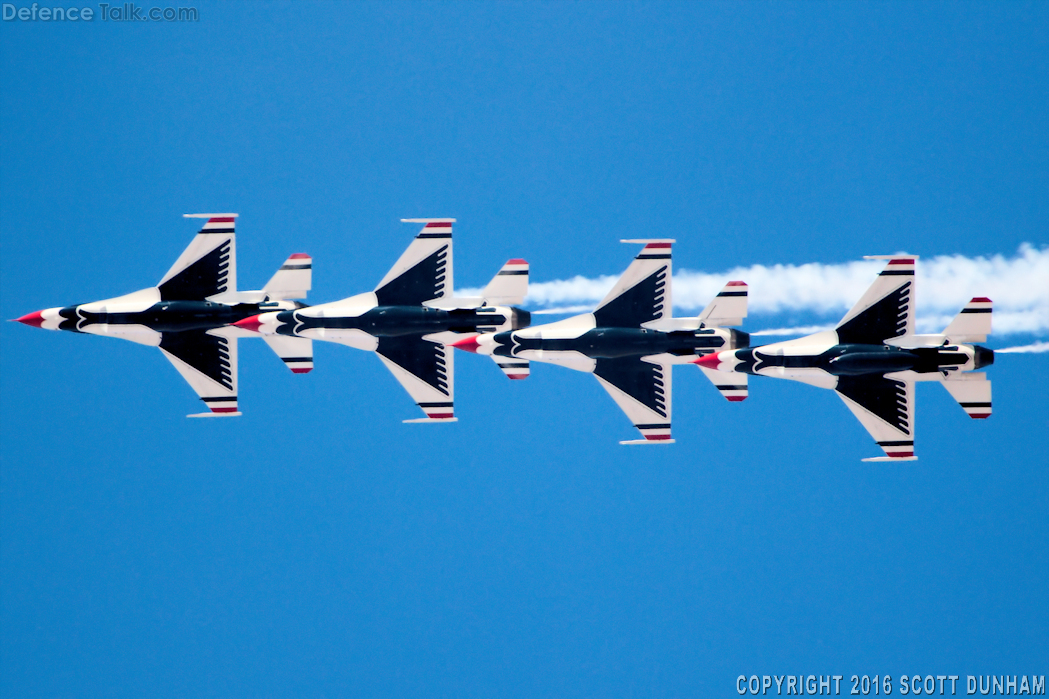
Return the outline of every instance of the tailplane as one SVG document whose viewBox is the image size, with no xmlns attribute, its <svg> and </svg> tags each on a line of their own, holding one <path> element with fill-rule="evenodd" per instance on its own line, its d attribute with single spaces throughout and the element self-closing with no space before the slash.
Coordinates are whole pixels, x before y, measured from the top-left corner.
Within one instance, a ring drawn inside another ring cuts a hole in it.
<svg viewBox="0 0 1049 699">
<path fill-rule="evenodd" d="M 992 301 L 985 297 L 975 297 L 967 304 L 942 333 L 952 343 L 968 343 L 985 342 L 991 332 L 992 310 Z"/>
<path fill-rule="evenodd" d="M 311 287 L 312 279 L 312 258 L 306 253 L 295 253 L 288 258 L 263 288 L 269 300 L 305 299 Z"/>
<path fill-rule="evenodd" d="M 529 263 L 522 259 L 511 259 L 505 263 L 499 271 L 482 291 L 482 295 L 488 305 L 512 305 L 521 304 L 528 292 L 529 272 Z"/>
<path fill-rule="evenodd" d="M 953 374 L 941 382 L 944 387 L 972 419 L 985 419 L 990 417 L 992 411 L 991 382 L 984 373 L 966 373 L 962 374 Z"/>
<path fill-rule="evenodd" d="M 742 281 L 729 281 L 699 316 L 700 321 L 707 326 L 717 326 L 717 327 L 742 325 L 743 319 L 747 317 L 748 301 L 748 285 Z"/>
</svg>

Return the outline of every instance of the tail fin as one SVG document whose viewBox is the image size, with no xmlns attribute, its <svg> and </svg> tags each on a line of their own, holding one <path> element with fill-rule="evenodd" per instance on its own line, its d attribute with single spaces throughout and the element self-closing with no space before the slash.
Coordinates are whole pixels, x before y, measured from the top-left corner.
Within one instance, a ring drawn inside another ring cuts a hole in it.
<svg viewBox="0 0 1049 699">
<path fill-rule="evenodd" d="M 614 327 L 633 328 L 669 316 L 671 309 L 672 244 L 676 241 L 669 239 L 639 239 L 620 241 L 628 243 L 645 243 L 644 247 L 593 313 L 598 327 Z"/>
<path fill-rule="evenodd" d="M 311 287 L 312 277 L 312 259 L 307 253 L 295 253 L 290 256 L 262 289 L 270 300 L 305 299 Z"/>
<path fill-rule="evenodd" d="M 378 306 L 419 305 L 426 301 L 449 296 L 453 289 L 452 225 L 456 219 L 446 218 L 442 219 L 402 219 L 403 222 L 423 223 L 424 227 L 375 289 Z"/>
<path fill-rule="evenodd" d="M 953 343 L 966 343 L 985 342 L 991 332 L 992 310 L 992 301 L 985 297 L 975 297 L 968 303 L 942 333 Z"/>
<path fill-rule="evenodd" d="M 747 316 L 748 296 L 748 285 L 742 281 L 729 281 L 699 316 L 700 321 L 709 326 L 735 326 L 742 325 L 743 319 Z"/>
<path fill-rule="evenodd" d="M 529 263 L 521 258 L 508 260 L 483 290 L 482 295 L 489 305 L 510 305 L 521 304 L 528 291 L 529 271 Z"/>
<path fill-rule="evenodd" d="M 984 373 L 966 373 L 952 375 L 941 382 L 944 387 L 972 419 L 984 419 L 989 417 L 992 411 L 991 388 L 991 382 Z"/>
<path fill-rule="evenodd" d="M 915 331 L 914 311 L 915 305 L 914 283 L 915 277 L 915 263 L 919 256 L 912 255 L 872 256 L 864 259 L 888 259 L 886 267 L 857 303 L 835 328 L 840 343 L 879 344 L 889 339 L 906 335 L 913 335 Z"/>
<path fill-rule="evenodd" d="M 235 221 L 238 214 L 184 214 L 185 218 L 207 218 L 203 227 L 165 275 L 157 286 L 163 301 L 176 300 L 202 300 L 218 294 L 237 291 L 236 270 Z"/>
<path fill-rule="evenodd" d="M 264 341 L 292 372 L 298 374 L 310 372 L 313 368 L 313 351 L 312 340 L 306 338 L 278 335 L 263 335 Z"/>
</svg>

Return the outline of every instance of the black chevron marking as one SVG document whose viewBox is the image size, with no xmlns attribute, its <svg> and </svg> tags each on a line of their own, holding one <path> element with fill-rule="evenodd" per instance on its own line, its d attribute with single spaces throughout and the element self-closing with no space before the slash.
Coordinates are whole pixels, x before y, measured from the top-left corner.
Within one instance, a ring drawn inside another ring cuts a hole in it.
<svg viewBox="0 0 1049 699">
<path fill-rule="evenodd" d="M 908 281 L 847 322 L 837 328 L 839 344 L 880 344 L 887 339 L 900 336 L 905 333 L 912 288 L 912 282 Z"/>
<path fill-rule="evenodd" d="M 232 240 L 226 240 L 222 244 L 189 265 L 176 275 L 159 286 L 162 301 L 191 300 L 202 300 L 210 296 L 226 291 L 228 287 L 229 268 L 232 249 Z"/>
<path fill-rule="evenodd" d="M 882 420 L 907 435 L 911 434 L 908 413 L 906 383 L 874 375 L 860 375 L 858 376 L 839 376 L 836 390 L 846 397 L 865 408 Z"/>
<path fill-rule="evenodd" d="M 233 372 L 228 338 L 209 335 L 204 329 L 179 332 L 162 333 L 160 348 L 184 362 L 229 390 L 233 390 Z"/>
<path fill-rule="evenodd" d="M 662 417 L 668 418 L 663 370 L 661 366 L 643 362 L 637 356 L 611 359 L 598 359 L 594 370 L 595 374 L 652 410 Z"/>
<path fill-rule="evenodd" d="M 448 245 L 445 245 L 375 291 L 379 306 L 393 306 L 402 305 L 413 306 L 438 297 L 444 292 L 446 280 Z"/>
</svg>

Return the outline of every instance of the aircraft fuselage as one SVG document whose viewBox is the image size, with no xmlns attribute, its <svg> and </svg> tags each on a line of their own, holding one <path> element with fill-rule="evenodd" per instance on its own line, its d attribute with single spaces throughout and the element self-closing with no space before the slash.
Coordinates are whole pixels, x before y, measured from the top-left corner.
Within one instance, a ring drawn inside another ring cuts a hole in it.
<svg viewBox="0 0 1049 699">
<path fill-rule="evenodd" d="M 542 337 L 541 333 L 502 332 L 493 335 L 491 353 L 498 356 L 513 357 L 525 352 L 540 350 L 546 352 L 577 352 L 596 359 L 605 359 L 666 354 L 691 357 L 717 351 L 727 347 L 746 345 L 749 339 L 748 335 L 739 331 L 722 329 L 701 329 L 693 331 L 665 332 L 643 328 L 602 328 L 590 329 L 577 337 Z"/>
</svg>

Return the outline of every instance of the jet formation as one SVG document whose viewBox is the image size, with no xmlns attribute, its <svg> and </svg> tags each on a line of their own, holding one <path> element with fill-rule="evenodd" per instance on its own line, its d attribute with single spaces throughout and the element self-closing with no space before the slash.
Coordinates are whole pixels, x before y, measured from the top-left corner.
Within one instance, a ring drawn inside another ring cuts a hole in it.
<svg viewBox="0 0 1049 699">
<path fill-rule="evenodd" d="M 937 380 L 973 419 L 991 416 L 991 383 L 980 370 L 993 363 L 994 351 L 978 345 L 991 331 L 991 300 L 976 296 L 939 335 L 915 334 L 915 255 L 884 256 L 886 266 L 858 302 L 833 329 L 787 341 L 751 348 L 749 334 L 737 329 L 747 316 L 748 285 L 730 280 L 697 317 L 672 318 L 672 239 L 637 239 L 620 241 L 643 246 L 608 294 L 592 312 L 533 327 L 529 312 L 519 307 L 527 296 L 529 264 L 520 258 L 507 261 L 476 298 L 454 296 L 452 218 L 401 219 L 422 228 L 374 290 L 311 307 L 302 302 L 311 289 L 312 259 L 304 253 L 291 254 L 260 291 L 237 291 L 235 214 L 186 214 L 206 223 L 156 286 L 111 299 L 35 312 L 15 320 L 36 327 L 120 338 L 160 349 L 209 410 L 188 417 L 238 416 L 237 340 L 259 336 L 295 374 L 313 369 L 313 340 L 332 342 L 375 354 L 425 415 L 405 422 L 454 423 L 454 349 L 489 357 L 509 380 L 527 379 L 533 361 L 593 374 L 642 436 L 620 444 L 672 444 L 672 375 L 674 365 L 696 365 L 727 401 L 739 402 L 747 398 L 749 376 L 784 378 L 835 391 L 885 453 L 868 461 L 914 461 L 915 383 Z"/>
</svg>

